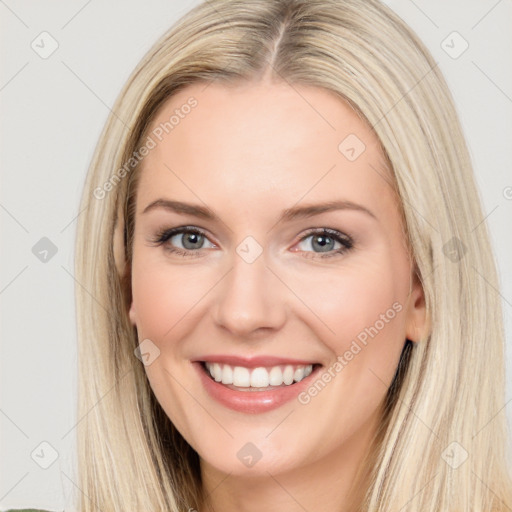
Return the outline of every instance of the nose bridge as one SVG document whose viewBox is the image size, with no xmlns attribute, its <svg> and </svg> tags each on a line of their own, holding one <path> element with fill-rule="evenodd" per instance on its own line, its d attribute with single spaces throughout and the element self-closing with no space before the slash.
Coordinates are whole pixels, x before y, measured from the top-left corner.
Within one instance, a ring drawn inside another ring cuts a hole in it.
<svg viewBox="0 0 512 512">
<path fill-rule="evenodd" d="M 241 243 L 233 254 L 232 267 L 219 286 L 215 309 L 215 319 L 216 323 L 228 329 L 238 336 L 248 335 L 261 328 L 278 328 L 285 320 L 285 309 L 284 298 L 277 279 L 267 267 L 267 260 L 263 251 L 255 258 L 255 247 L 249 239 L 247 244 Z"/>
</svg>

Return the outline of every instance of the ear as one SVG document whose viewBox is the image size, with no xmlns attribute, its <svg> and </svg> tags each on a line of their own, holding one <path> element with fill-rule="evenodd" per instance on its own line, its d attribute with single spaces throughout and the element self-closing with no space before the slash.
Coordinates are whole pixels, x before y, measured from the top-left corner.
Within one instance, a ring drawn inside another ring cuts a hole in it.
<svg viewBox="0 0 512 512">
<path fill-rule="evenodd" d="M 131 322 L 135 327 L 137 324 L 137 317 L 135 307 L 133 301 L 134 300 L 132 300 L 129 311 L 129 317 Z"/>
<path fill-rule="evenodd" d="M 418 342 L 426 338 L 428 334 L 429 324 L 427 316 L 425 298 L 423 288 L 421 282 L 416 273 L 414 273 L 412 286 L 409 297 L 406 315 L 406 338 L 414 342 Z"/>
<path fill-rule="evenodd" d="M 126 261 L 125 252 L 125 236 L 124 232 L 125 228 L 124 213 L 122 205 L 122 201 L 119 200 L 117 210 L 113 238 L 113 249 L 115 265 L 118 273 L 121 278 L 121 286 L 127 303 L 131 294 L 131 265 Z M 132 299 L 129 311 L 129 317 L 132 324 L 136 327 L 136 313 L 133 303 Z"/>
</svg>

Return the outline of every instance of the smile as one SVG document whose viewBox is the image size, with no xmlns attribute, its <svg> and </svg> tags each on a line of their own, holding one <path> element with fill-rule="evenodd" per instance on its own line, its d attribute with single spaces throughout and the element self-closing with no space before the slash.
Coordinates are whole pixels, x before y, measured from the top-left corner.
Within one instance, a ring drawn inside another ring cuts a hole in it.
<svg viewBox="0 0 512 512">
<path fill-rule="evenodd" d="M 212 379 L 233 389 L 238 388 L 243 388 L 240 390 L 267 390 L 283 386 L 288 386 L 301 381 L 312 373 L 313 369 L 313 365 L 279 365 L 268 367 L 262 367 L 250 368 L 242 366 L 236 366 L 214 362 L 203 362 L 204 366 L 209 373 Z"/>
<path fill-rule="evenodd" d="M 210 360 L 197 360 L 193 362 L 193 366 L 197 372 L 202 386 L 211 399 L 220 405 L 238 412 L 251 414 L 264 413 L 278 408 L 289 402 L 296 400 L 297 396 L 309 386 L 321 370 L 322 364 L 303 361 L 280 361 L 274 357 L 255 358 L 248 360 L 243 358 L 218 356 L 207 358 Z"/>
</svg>

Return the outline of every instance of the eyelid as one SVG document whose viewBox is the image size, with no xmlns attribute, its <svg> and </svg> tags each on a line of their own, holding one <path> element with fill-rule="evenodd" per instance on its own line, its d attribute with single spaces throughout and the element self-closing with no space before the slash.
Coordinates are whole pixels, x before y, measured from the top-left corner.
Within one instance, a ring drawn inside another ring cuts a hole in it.
<svg viewBox="0 0 512 512">
<path fill-rule="evenodd" d="M 326 234 L 335 238 L 338 238 L 349 243 L 353 243 L 353 238 L 347 234 L 338 230 L 331 228 L 322 227 L 318 228 L 308 228 L 305 233 L 301 235 L 300 241 L 309 236 L 316 234 Z"/>
<path fill-rule="evenodd" d="M 340 243 L 342 247 L 338 249 L 333 249 L 324 253 L 311 251 L 292 251 L 303 253 L 308 256 L 302 256 L 311 259 L 322 259 L 340 255 L 350 250 L 354 247 L 354 241 L 352 237 L 343 232 L 330 228 L 320 227 L 318 228 L 308 228 L 306 232 L 301 234 L 299 240 L 292 246 L 295 246 L 310 237 L 316 235 L 321 236 L 323 235 L 331 238 Z M 184 225 L 171 228 L 162 228 L 152 237 L 150 241 L 153 245 L 164 246 L 172 238 L 177 235 L 185 233 L 197 233 L 203 236 L 213 245 L 219 247 L 216 243 L 211 241 L 210 237 L 204 229 L 194 225 Z M 212 249 L 210 248 L 202 248 L 194 250 L 171 246 L 172 247 L 163 247 L 169 252 L 179 254 L 184 257 L 196 257 L 201 255 L 202 249 Z"/>
<path fill-rule="evenodd" d="M 340 256 L 346 252 L 354 248 L 355 243 L 353 238 L 345 233 L 331 228 L 321 227 L 323 228 L 311 228 L 306 231 L 306 233 L 301 235 L 299 240 L 294 246 L 315 235 L 320 236 L 326 236 L 333 239 L 343 246 L 338 249 L 333 249 L 330 251 L 324 253 L 311 251 L 293 251 L 304 253 L 304 257 L 313 259 L 322 259 L 336 256 Z"/>
<path fill-rule="evenodd" d="M 205 229 L 192 225 L 183 225 L 171 228 L 166 228 L 158 229 L 155 234 L 150 239 L 154 244 L 162 243 L 179 234 L 188 233 L 197 233 L 203 236 L 209 240 L 213 245 L 218 245 L 211 240 L 209 235 Z M 165 241 L 161 241 L 162 238 L 165 238 Z"/>
</svg>

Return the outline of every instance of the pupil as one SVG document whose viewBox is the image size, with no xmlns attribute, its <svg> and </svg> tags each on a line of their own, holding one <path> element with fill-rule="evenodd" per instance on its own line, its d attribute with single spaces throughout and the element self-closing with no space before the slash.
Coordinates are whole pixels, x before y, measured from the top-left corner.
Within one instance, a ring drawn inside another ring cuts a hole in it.
<svg viewBox="0 0 512 512">
<path fill-rule="evenodd" d="M 328 250 L 332 249 L 333 241 L 333 239 L 329 237 L 321 235 L 314 237 L 313 245 L 317 244 L 317 248 L 318 247 L 323 250 L 327 248 L 327 250 Z M 330 243 L 325 241 L 330 240 Z"/>
<path fill-rule="evenodd" d="M 191 249 L 198 248 L 194 246 L 194 244 L 198 244 L 201 240 L 202 235 L 197 233 L 190 233 L 185 236 L 183 244 L 186 249 Z M 191 244 L 191 247 L 187 246 Z"/>
</svg>

